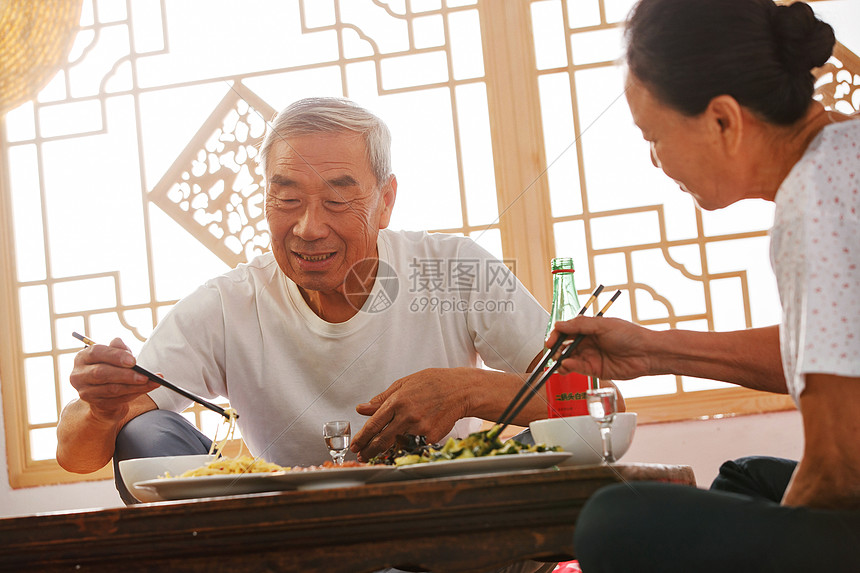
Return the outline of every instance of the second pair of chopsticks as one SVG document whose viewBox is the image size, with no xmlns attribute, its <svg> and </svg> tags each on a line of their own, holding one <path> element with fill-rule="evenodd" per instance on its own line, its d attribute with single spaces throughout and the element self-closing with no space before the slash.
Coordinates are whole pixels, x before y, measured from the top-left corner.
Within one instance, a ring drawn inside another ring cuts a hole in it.
<svg viewBox="0 0 860 573">
<path fill-rule="evenodd" d="M 511 423 L 530 400 L 545 384 L 551 375 L 556 372 L 564 360 L 571 356 L 573 352 L 586 336 L 580 333 L 562 352 L 552 366 L 542 373 L 547 364 L 567 339 L 566 335 L 560 333 L 558 338 L 551 349 L 546 352 L 539 363 L 523 386 L 502 414 L 497 423 L 488 433 L 488 437 L 498 436 Z M 582 307 L 578 315 L 582 315 L 591 304 L 603 290 L 603 285 L 599 285 L 591 296 Z M 598 317 L 602 316 L 620 295 L 622 290 L 617 290 L 612 297 L 596 315 Z M 540 379 L 535 383 L 539 375 Z"/>
<path fill-rule="evenodd" d="M 138 365 L 134 365 L 131 369 L 146 376 L 152 381 L 160 385 L 170 389 L 191 400 L 223 416 L 229 421 L 232 415 L 224 409 L 214 404 L 213 404 L 198 396 L 173 384 Z M 72 336 L 79 340 L 89 347 L 97 344 L 87 337 L 76 332 L 72 332 Z M 238 414 L 231 414 L 238 419 Z"/>
</svg>

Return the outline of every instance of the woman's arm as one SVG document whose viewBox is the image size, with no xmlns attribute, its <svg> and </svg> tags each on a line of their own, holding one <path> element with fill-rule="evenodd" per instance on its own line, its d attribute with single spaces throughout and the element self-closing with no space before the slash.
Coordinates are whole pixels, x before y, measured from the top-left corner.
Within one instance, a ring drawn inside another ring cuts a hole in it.
<svg viewBox="0 0 860 573">
<path fill-rule="evenodd" d="M 783 505 L 813 507 L 827 509 L 860 509 L 860 378 L 818 374 L 809 374 L 806 378 L 806 386 L 800 398 L 800 405 L 804 427 L 805 440 L 804 453 L 783 499 Z"/>
<path fill-rule="evenodd" d="M 547 342 L 548 347 L 553 344 L 559 331 L 574 337 L 578 334 L 586 335 L 573 356 L 562 363 L 561 371 L 575 371 L 602 378 L 623 380 L 644 376 L 664 374 L 677 374 L 724 381 L 759 390 L 782 393 L 787 391 L 779 350 L 779 334 L 777 326 L 728 332 L 702 332 L 681 330 L 653 331 L 621 319 L 589 317 L 578 317 L 570 321 L 558 323 Z"/>
</svg>

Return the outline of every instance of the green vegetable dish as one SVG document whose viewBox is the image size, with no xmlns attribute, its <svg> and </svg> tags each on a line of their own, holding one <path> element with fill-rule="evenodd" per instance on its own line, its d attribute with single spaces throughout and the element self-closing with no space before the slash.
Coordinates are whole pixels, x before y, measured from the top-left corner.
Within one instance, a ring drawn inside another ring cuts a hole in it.
<svg viewBox="0 0 860 573">
<path fill-rule="evenodd" d="M 384 464 L 400 466 L 422 463 L 492 456 L 555 451 L 562 450 L 557 446 L 549 447 L 544 444 L 526 445 L 512 439 L 502 442 L 497 436 L 489 437 L 486 431 L 471 434 L 463 439 L 449 438 L 444 445 L 427 445 L 421 436 L 411 436 L 405 440 L 398 439 L 398 446 L 371 460 L 371 464 Z"/>
</svg>

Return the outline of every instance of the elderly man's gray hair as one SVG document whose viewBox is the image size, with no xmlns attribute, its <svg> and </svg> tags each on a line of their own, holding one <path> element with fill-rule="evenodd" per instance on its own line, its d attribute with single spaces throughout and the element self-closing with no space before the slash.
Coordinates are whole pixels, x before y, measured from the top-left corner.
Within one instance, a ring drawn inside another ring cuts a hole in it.
<svg viewBox="0 0 860 573">
<path fill-rule="evenodd" d="M 389 129 L 381 119 L 348 99 L 331 97 L 313 97 L 296 101 L 279 113 L 270 125 L 260 149 L 258 160 L 265 174 L 266 165 L 273 145 L 276 141 L 297 136 L 351 131 L 361 134 L 364 139 L 371 168 L 379 184 L 386 182 L 391 172 L 391 137 Z"/>
</svg>

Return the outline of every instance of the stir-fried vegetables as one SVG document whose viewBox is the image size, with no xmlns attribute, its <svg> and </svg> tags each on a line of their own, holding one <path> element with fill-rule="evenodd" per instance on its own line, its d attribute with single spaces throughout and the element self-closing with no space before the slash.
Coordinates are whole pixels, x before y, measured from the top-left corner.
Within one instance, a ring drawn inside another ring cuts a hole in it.
<svg viewBox="0 0 860 573">
<path fill-rule="evenodd" d="M 496 436 L 488 436 L 488 430 L 471 434 L 463 439 L 449 438 L 445 445 L 427 445 L 423 436 L 398 436 L 398 442 L 396 446 L 387 452 L 371 460 L 370 464 L 385 464 L 398 466 L 439 461 L 491 456 L 506 455 L 552 451 L 560 451 L 559 447 L 549 447 L 543 444 L 525 445 L 512 439 L 503 442 Z"/>
</svg>

